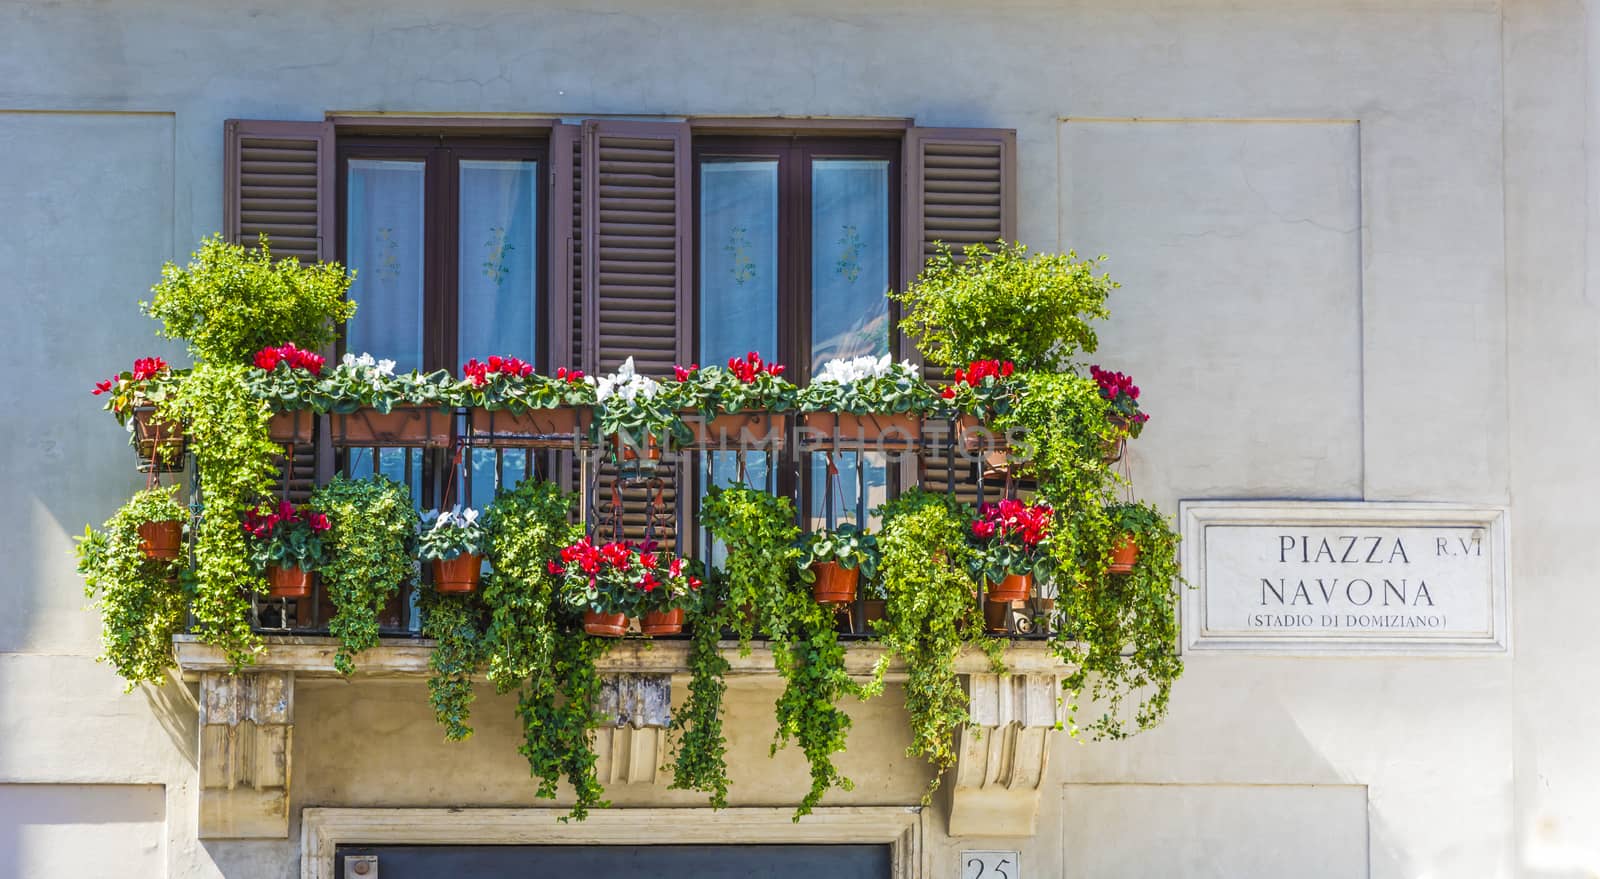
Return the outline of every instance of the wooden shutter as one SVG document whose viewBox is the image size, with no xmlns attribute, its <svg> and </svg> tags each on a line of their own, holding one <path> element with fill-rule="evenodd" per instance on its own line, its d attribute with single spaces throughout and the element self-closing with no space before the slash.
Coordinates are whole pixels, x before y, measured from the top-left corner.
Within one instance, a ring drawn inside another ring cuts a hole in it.
<svg viewBox="0 0 1600 879">
<path fill-rule="evenodd" d="M 304 262 L 334 259 L 334 129 L 332 123 L 234 119 L 225 121 L 224 174 L 224 234 L 230 241 L 256 247 L 262 234 L 266 234 L 275 257 L 295 257 Z M 296 444 L 292 462 L 279 460 L 279 474 L 287 473 L 283 486 L 292 502 L 305 502 L 320 479 L 331 478 L 331 447 L 319 452 L 316 443 Z"/>
<path fill-rule="evenodd" d="M 268 235 L 275 256 L 294 256 L 304 261 L 333 259 L 335 243 L 333 235 L 334 169 L 334 128 L 331 122 L 294 122 L 234 119 L 225 122 L 224 178 L 224 235 L 230 240 L 255 247 L 261 234 Z"/>
<path fill-rule="evenodd" d="M 1016 238 L 1016 142 L 1014 130 L 988 129 L 914 128 L 908 130 L 904 147 L 905 187 L 903 200 L 902 278 L 907 285 L 914 281 L 940 241 L 950 246 L 958 255 L 967 244 Z M 950 486 L 951 468 L 943 447 L 929 448 L 922 483 L 931 490 L 942 491 Z M 975 502 L 978 494 L 974 469 L 956 456 L 955 494 L 966 502 Z M 929 365 L 924 371 L 931 381 L 943 380 L 943 370 Z M 902 338 L 902 351 L 914 359 L 921 360 L 910 341 Z M 985 499 L 994 499 L 1003 486 L 985 486 Z"/>
<path fill-rule="evenodd" d="M 632 355 L 638 372 L 658 378 L 670 377 L 673 364 L 688 361 L 688 325 L 692 309 L 690 132 L 688 123 L 590 120 L 584 123 L 575 187 L 581 202 L 578 279 L 583 296 L 579 318 L 581 362 L 590 373 L 610 374 Z M 632 485 L 621 492 L 626 536 L 641 540 L 645 535 L 646 509 L 652 500 L 667 513 L 653 538 L 670 546 L 684 525 L 674 511 L 685 474 L 680 465 L 663 462 L 658 470 L 664 483 L 653 488 Z M 608 466 L 603 472 L 599 504 L 610 504 L 609 482 L 615 475 Z"/>
</svg>

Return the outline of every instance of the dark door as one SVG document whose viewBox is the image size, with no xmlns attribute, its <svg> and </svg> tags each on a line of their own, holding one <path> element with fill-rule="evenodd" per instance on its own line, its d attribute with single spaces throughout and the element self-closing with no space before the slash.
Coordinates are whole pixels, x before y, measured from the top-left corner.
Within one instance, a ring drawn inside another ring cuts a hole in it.
<svg viewBox="0 0 1600 879">
<path fill-rule="evenodd" d="M 793 879 L 823 877 L 830 879 L 886 879 L 891 875 L 890 848 L 886 845 L 649 845 L 627 846 L 350 846 L 337 848 L 335 876 L 346 877 L 345 858 L 352 855 L 376 855 L 378 879 L 498 879 L 505 876 L 520 879 L 641 879 L 647 877 L 662 879 Z"/>
</svg>

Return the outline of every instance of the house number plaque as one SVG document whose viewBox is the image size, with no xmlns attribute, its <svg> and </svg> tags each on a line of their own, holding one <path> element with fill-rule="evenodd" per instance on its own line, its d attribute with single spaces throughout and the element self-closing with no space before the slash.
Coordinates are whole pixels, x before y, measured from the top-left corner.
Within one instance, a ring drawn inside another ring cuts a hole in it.
<svg viewBox="0 0 1600 879">
<path fill-rule="evenodd" d="M 961 879 L 1020 879 L 1019 853 L 1014 851 L 966 851 L 961 853 L 962 868 Z"/>
<path fill-rule="evenodd" d="M 1182 596 L 1185 648 L 1192 651 L 1223 650 L 1281 653 L 1388 653 L 1495 652 L 1507 649 L 1505 509 L 1451 504 L 1191 501 L 1181 504 L 1183 573 L 1192 588 Z"/>
</svg>

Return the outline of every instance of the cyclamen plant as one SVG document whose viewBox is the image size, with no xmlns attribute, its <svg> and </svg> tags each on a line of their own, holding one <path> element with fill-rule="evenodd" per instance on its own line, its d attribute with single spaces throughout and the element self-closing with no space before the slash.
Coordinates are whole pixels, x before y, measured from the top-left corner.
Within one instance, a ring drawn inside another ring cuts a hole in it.
<svg viewBox="0 0 1600 879">
<path fill-rule="evenodd" d="M 932 390 L 923 380 L 918 366 L 908 361 L 893 363 L 888 354 L 881 357 L 864 356 L 848 360 L 829 360 L 800 394 L 800 408 L 805 411 L 830 411 L 856 414 L 879 413 L 905 413 L 930 414 L 938 401 Z"/>
<path fill-rule="evenodd" d="M 798 390 L 792 383 L 782 377 L 786 370 L 785 365 L 765 361 L 756 351 L 750 351 L 743 358 L 730 357 L 725 367 L 692 364 L 688 367 L 674 365 L 675 385 L 668 386 L 680 409 L 697 411 L 707 416 L 744 411 L 784 412 L 795 408 Z"/>
<path fill-rule="evenodd" d="M 986 420 L 1009 411 L 1015 390 L 1010 380 L 1016 368 L 1010 360 L 979 360 L 971 362 L 965 369 L 955 369 L 950 383 L 939 392 L 952 414 L 973 416 Z"/>
<path fill-rule="evenodd" d="M 561 549 L 559 559 L 548 561 L 548 571 L 561 579 L 561 600 L 574 609 L 602 614 L 624 614 L 634 617 L 647 612 L 661 612 L 690 607 L 702 584 L 690 571 L 685 560 L 658 549 L 653 540 L 638 544 L 620 540 L 597 545 L 587 536 Z"/>
<path fill-rule="evenodd" d="M 643 448 L 650 438 L 686 444 L 693 436 L 679 415 L 677 394 L 667 391 L 658 381 L 636 373 L 633 358 L 629 356 L 616 373 L 595 380 L 596 428 L 601 437 L 617 437 L 636 448 Z"/>
<path fill-rule="evenodd" d="M 845 569 L 859 569 L 863 579 L 870 580 L 876 576 L 879 560 L 879 553 L 876 536 L 851 524 L 842 524 L 831 530 L 813 531 L 801 537 L 795 544 L 801 554 L 797 563 L 802 581 L 809 583 L 817 578 L 810 568 L 814 563 L 835 562 Z"/>
<path fill-rule="evenodd" d="M 285 499 L 275 506 L 264 504 L 245 513 L 243 528 L 249 538 L 251 561 L 258 572 L 269 565 L 311 571 L 320 567 L 328 560 L 321 535 L 330 529 L 331 523 L 327 515 L 304 506 L 297 508 Z"/>
<path fill-rule="evenodd" d="M 1054 510 L 1048 503 L 1027 504 L 1012 497 L 998 502 L 982 504 L 977 517 L 970 525 L 970 542 L 974 551 L 969 568 L 975 576 L 998 584 L 1006 575 L 1048 574 L 1054 567 L 1050 550 L 1051 531 L 1054 523 Z"/>
<path fill-rule="evenodd" d="M 1093 364 L 1090 368 L 1091 375 L 1098 385 L 1101 396 L 1111 404 L 1113 418 L 1120 418 L 1129 436 L 1137 439 L 1150 416 L 1140 410 L 1139 403 L 1140 389 L 1127 374 L 1104 370 Z"/>
<path fill-rule="evenodd" d="M 343 414 L 368 406 L 386 414 L 398 405 L 447 407 L 455 405 L 453 390 L 455 382 L 446 371 L 440 370 L 425 374 L 416 371 L 395 375 L 396 362 L 389 359 L 377 359 L 367 352 L 357 355 L 346 353 L 339 364 L 316 382 L 310 393 L 313 408 L 319 411 Z"/>
<path fill-rule="evenodd" d="M 247 371 L 246 382 L 253 395 L 268 402 L 275 411 L 291 411 L 314 408 L 316 404 L 316 390 L 326 359 L 318 354 L 288 343 L 280 346 L 269 346 L 258 351 L 253 358 L 254 369 Z"/>
<path fill-rule="evenodd" d="M 494 355 L 481 362 L 474 358 L 463 365 L 462 372 L 465 377 L 457 387 L 456 402 L 462 405 L 493 410 L 508 410 L 518 414 L 531 409 L 546 409 L 561 406 L 593 405 L 594 391 L 582 370 L 561 367 L 550 377 L 539 375 L 531 365 L 515 357 Z"/>
<path fill-rule="evenodd" d="M 426 562 L 451 560 L 465 554 L 480 556 L 487 555 L 488 535 L 476 509 L 456 507 L 449 511 L 430 511 L 423 514 L 420 521 L 418 547 L 419 559 Z"/>
<path fill-rule="evenodd" d="M 132 369 L 120 373 L 104 381 L 97 382 L 92 392 L 93 396 L 107 396 L 103 409 L 112 413 L 122 425 L 126 426 L 133 411 L 138 406 L 159 404 L 164 401 L 183 373 L 172 369 L 161 357 L 146 357 L 134 360 Z"/>
</svg>

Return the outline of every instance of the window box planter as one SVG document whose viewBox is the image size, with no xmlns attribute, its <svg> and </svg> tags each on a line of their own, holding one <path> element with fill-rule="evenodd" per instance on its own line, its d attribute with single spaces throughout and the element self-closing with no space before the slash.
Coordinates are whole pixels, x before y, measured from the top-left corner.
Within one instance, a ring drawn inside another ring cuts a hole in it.
<svg viewBox="0 0 1600 879">
<path fill-rule="evenodd" d="M 681 608 L 668 611 L 653 611 L 643 614 L 641 621 L 641 630 L 644 635 L 657 636 L 676 635 L 681 633 L 684 625 L 684 612 Z"/>
<path fill-rule="evenodd" d="M 788 426 L 788 415 L 764 412 L 743 411 L 721 414 L 707 418 L 696 412 L 681 413 L 684 422 L 695 435 L 687 447 L 693 449 L 764 449 L 777 450 L 783 448 Z"/>
<path fill-rule="evenodd" d="M 495 446 L 525 448 L 571 448 L 587 434 L 592 418 L 592 408 L 557 407 L 545 409 L 530 409 L 518 414 L 508 410 L 468 409 L 468 418 L 472 440 L 476 444 Z"/>
<path fill-rule="evenodd" d="M 395 406 L 388 414 L 366 408 L 347 413 L 330 415 L 330 434 L 334 447 L 449 447 L 453 431 L 454 413 L 448 409 L 420 406 Z"/>
<path fill-rule="evenodd" d="M 186 447 L 186 439 L 181 425 L 158 417 L 154 406 L 139 406 L 134 409 L 132 420 L 135 450 L 142 460 L 140 469 L 145 471 L 166 472 L 175 472 L 183 470 Z"/>
<path fill-rule="evenodd" d="M 447 594 L 468 594 L 476 591 L 480 582 L 483 560 L 483 556 L 470 553 L 462 553 L 454 558 L 446 560 L 436 560 L 432 562 L 433 587 L 436 592 Z"/>
<path fill-rule="evenodd" d="M 269 586 L 268 597 L 275 599 L 297 599 L 308 598 L 311 593 L 311 572 L 298 567 L 281 567 L 277 565 L 267 565 L 266 576 Z"/>
<path fill-rule="evenodd" d="M 801 444 L 812 447 L 828 447 L 844 449 L 895 450 L 913 449 L 921 444 L 921 416 L 910 413 L 867 413 L 863 414 L 822 412 L 805 412 Z"/>
<path fill-rule="evenodd" d="M 602 614 L 591 611 L 584 611 L 584 629 L 586 634 L 598 637 L 621 638 L 626 633 L 628 626 L 628 618 L 624 613 Z"/>
<path fill-rule="evenodd" d="M 999 583 L 986 583 L 986 594 L 989 602 L 1004 602 L 1023 601 L 1030 598 L 1034 582 L 1033 574 L 1012 574 L 1007 576 Z"/>
<path fill-rule="evenodd" d="M 173 519 L 140 523 L 138 527 L 142 551 L 146 558 L 158 560 L 172 560 L 180 557 L 182 545 L 182 520 Z"/>
<path fill-rule="evenodd" d="M 269 422 L 269 436 L 272 442 L 281 445 L 308 444 L 312 442 L 316 415 L 309 409 L 274 413 Z"/>
</svg>

